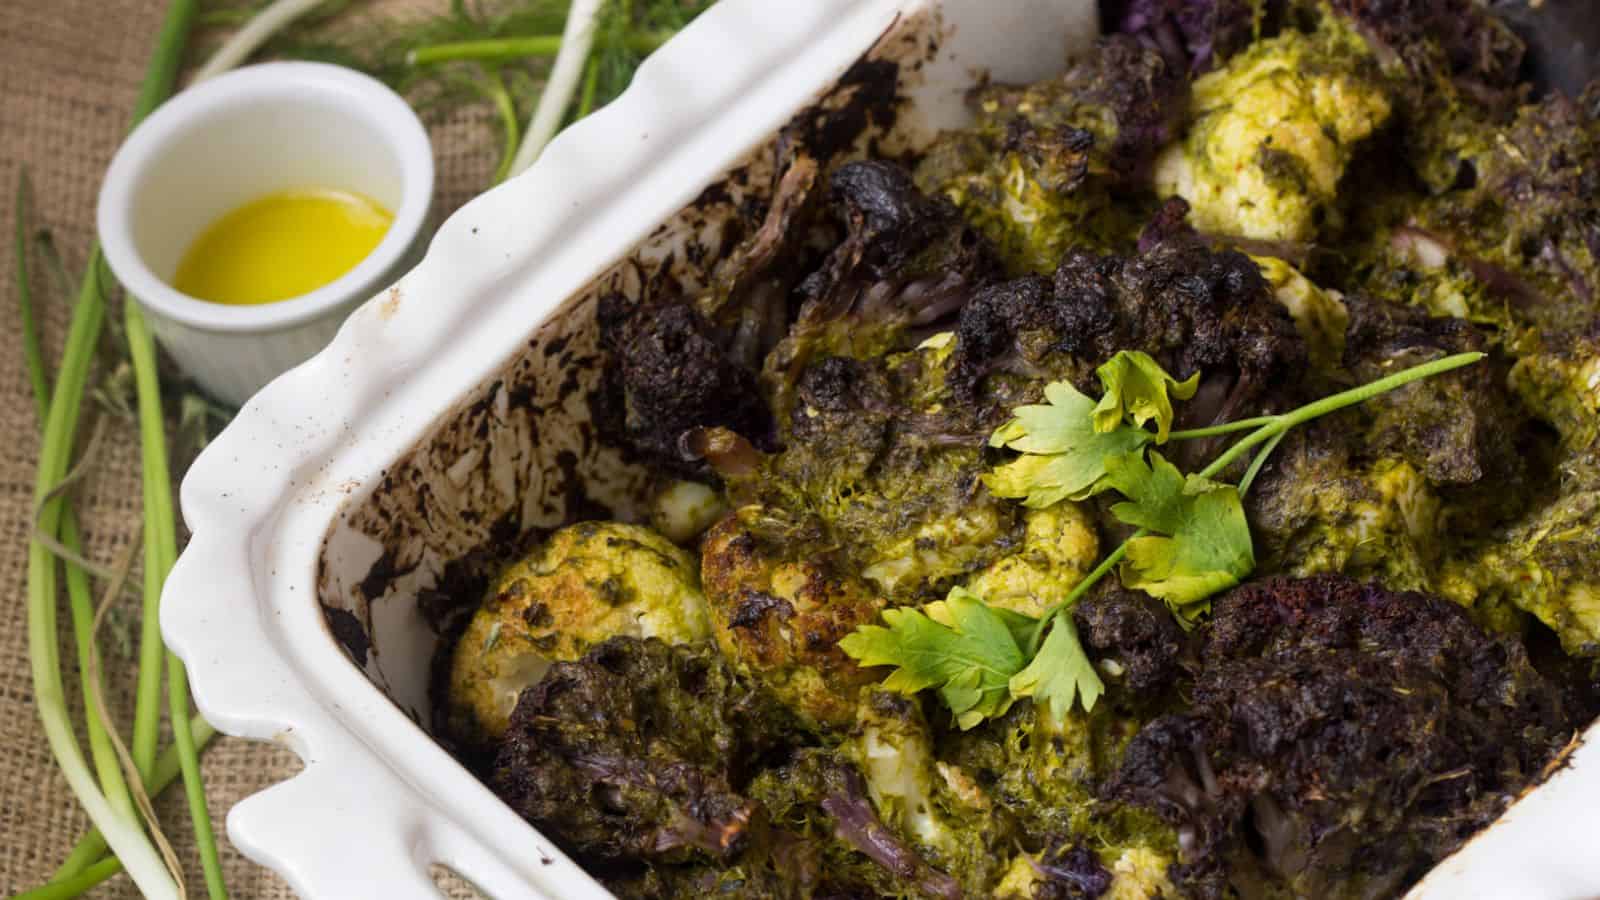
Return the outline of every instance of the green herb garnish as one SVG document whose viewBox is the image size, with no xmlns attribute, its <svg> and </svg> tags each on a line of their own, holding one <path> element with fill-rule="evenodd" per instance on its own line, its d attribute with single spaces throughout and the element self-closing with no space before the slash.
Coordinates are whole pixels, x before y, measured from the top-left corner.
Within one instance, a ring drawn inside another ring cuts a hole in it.
<svg viewBox="0 0 1600 900">
<path fill-rule="evenodd" d="M 951 590 L 946 599 L 928 604 L 922 611 L 907 606 L 883 611 L 885 626 L 870 625 L 861 627 L 840 641 L 841 649 L 867 666 L 895 666 L 883 685 L 888 690 L 909 694 L 935 687 L 962 727 L 969 728 L 985 719 L 1005 714 L 1015 700 L 1010 684 L 1013 677 L 1024 669 L 1027 661 L 1006 618 L 1027 618 L 986 605 L 977 595 L 958 587 Z"/>
<path fill-rule="evenodd" d="M 1106 461 L 1140 449 L 1154 437 L 1146 431 L 1124 425 L 1105 432 L 1095 428 L 1095 402 L 1067 382 L 1055 382 L 1045 387 L 1046 404 L 1017 407 L 1012 418 L 992 434 L 989 445 L 1019 451 L 1022 455 L 982 476 L 985 484 L 996 496 L 1021 500 L 1027 508 L 1044 508 L 1066 499 L 1081 500 L 1101 490 L 1107 473 Z"/>
<path fill-rule="evenodd" d="M 1187 619 L 1182 609 L 1236 584 L 1253 570 L 1255 558 L 1238 488 L 1198 475 L 1185 476 L 1161 455 L 1151 451 L 1148 464 L 1139 452 L 1107 460 L 1109 485 L 1128 499 L 1110 508 L 1117 519 L 1148 533 L 1128 540 L 1120 574 L 1123 585 L 1161 598 Z"/>
<path fill-rule="evenodd" d="M 1484 353 L 1462 353 L 1432 361 L 1284 413 L 1174 433 L 1171 398 L 1192 398 L 1198 379 L 1175 380 L 1145 353 L 1122 352 L 1097 370 L 1106 391 L 1098 403 L 1063 381 L 1045 386 L 1046 404 L 1022 406 L 992 436 L 989 444 L 1022 454 L 985 475 L 984 482 L 995 494 L 1038 508 L 1111 490 L 1125 498 L 1111 507 L 1113 516 L 1140 529 L 1109 553 L 1061 602 L 1036 619 L 993 607 L 962 587 L 922 611 L 903 607 L 884 611 L 886 626 L 864 625 L 840 641 L 840 648 L 863 665 L 897 667 L 882 687 L 908 694 L 935 687 L 963 729 L 1004 713 L 1018 698 L 1033 697 L 1059 722 L 1076 702 L 1089 711 L 1105 689 L 1072 626 L 1071 609 L 1092 586 L 1118 566 L 1124 586 L 1162 598 L 1186 627 L 1209 609 L 1208 598 L 1243 581 L 1255 568 L 1253 546 L 1240 498 L 1289 429 L 1413 382 L 1478 362 Z M 1198 473 L 1185 475 L 1149 446 L 1176 440 L 1205 438 L 1250 431 Z M 1216 481 L 1215 476 L 1259 446 L 1238 486 Z M 1154 421 L 1156 433 L 1140 427 Z"/>
<path fill-rule="evenodd" d="M 1199 373 L 1180 383 L 1147 354 L 1139 351 L 1121 351 L 1096 370 L 1105 391 L 1094 409 L 1094 425 L 1097 432 L 1111 432 L 1123 426 L 1125 417 L 1141 428 L 1154 419 L 1157 425 L 1156 443 L 1163 444 L 1168 440 L 1174 413 L 1171 399 L 1188 400 L 1194 395 L 1199 383 Z"/>
</svg>

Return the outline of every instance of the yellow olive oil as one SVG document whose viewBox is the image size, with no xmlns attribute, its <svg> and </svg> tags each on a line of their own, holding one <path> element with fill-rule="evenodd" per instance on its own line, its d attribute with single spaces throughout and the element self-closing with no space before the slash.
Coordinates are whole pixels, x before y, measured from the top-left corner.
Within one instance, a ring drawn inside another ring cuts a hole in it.
<svg viewBox="0 0 1600 900">
<path fill-rule="evenodd" d="M 323 189 L 296 189 L 267 194 L 228 213 L 210 225 L 190 246 L 178 268 L 173 287 L 190 296 L 220 304 L 249 305 L 272 303 L 309 293 L 343 276 L 376 248 L 393 221 L 392 213 L 377 202 L 354 192 Z"/>
</svg>

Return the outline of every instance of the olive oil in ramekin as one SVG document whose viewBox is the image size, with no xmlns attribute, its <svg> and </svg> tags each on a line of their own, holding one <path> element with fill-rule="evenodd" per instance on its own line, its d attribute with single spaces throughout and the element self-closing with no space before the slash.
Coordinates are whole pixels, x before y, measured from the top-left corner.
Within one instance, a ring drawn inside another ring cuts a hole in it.
<svg viewBox="0 0 1600 900">
<path fill-rule="evenodd" d="M 253 200 L 215 220 L 189 247 L 178 267 L 173 286 L 189 296 L 216 303 L 234 305 L 255 305 L 277 302 L 306 294 L 333 282 L 356 266 L 377 247 L 393 221 L 393 214 L 377 202 L 354 192 L 326 189 L 294 189 L 272 193 Z"/>
</svg>

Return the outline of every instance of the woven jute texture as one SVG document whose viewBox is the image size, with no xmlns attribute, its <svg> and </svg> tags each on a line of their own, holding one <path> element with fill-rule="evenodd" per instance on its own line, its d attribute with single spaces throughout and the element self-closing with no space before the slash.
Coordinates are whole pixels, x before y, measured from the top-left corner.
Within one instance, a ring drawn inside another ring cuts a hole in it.
<svg viewBox="0 0 1600 900">
<path fill-rule="evenodd" d="M 8 895 L 44 882 L 88 825 L 49 753 L 33 703 L 24 603 L 27 536 L 31 528 L 38 425 L 24 368 L 16 324 L 13 189 L 23 168 L 32 181 L 35 213 L 30 222 L 51 232 L 71 272 L 81 272 L 93 236 L 94 206 L 102 172 L 121 139 L 166 4 L 160 0 L 0 0 L 0 222 L 0 282 L 6 302 L 0 309 L 0 894 Z M 203 770 L 229 887 L 236 898 L 292 897 L 287 886 L 237 853 L 223 834 L 223 819 L 234 802 L 298 771 L 296 757 L 275 746 L 219 737 L 204 754 Z M 140 513 L 139 462 L 135 430 L 127 420 L 103 414 L 105 433 L 90 473 L 74 494 L 92 558 L 109 565 L 136 538 Z M 437 208 L 441 217 L 484 188 L 495 160 L 488 115 L 479 110 L 456 110 L 430 121 L 438 168 Z M 117 635 L 137 634 L 137 602 L 124 599 L 105 642 L 108 700 L 126 730 L 132 703 L 132 647 Z M 181 788 L 176 785 L 155 803 L 187 871 L 192 893 L 204 894 Z M 36 254 L 34 289 L 50 360 L 60 352 L 69 310 L 66 302 L 55 296 Z M 449 0 L 358 0 L 359 15 L 445 7 Z M 90 896 L 119 898 L 138 896 L 130 881 L 120 874 Z M 68 697 L 79 697 L 77 679 L 68 679 Z M 75 653 L 63 643 L 62 660 L 75 660 Z M 70 632 L 64 608 L 60 617 L 64 636 Z M 449 894 L 471 896 L 457 885 Z"/>
</svg>

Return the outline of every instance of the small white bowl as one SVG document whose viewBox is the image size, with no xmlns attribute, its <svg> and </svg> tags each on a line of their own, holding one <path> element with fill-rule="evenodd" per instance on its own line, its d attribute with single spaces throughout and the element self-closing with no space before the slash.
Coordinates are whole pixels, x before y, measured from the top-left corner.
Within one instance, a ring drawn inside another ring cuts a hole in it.
<svg viewBox="0 0 1600 900">
<path fill-rule="evenodd" d="M 354 70 L 319 63 L 277 62 L 243 68 L 208 80 L 177 94 L 137 127 L 115 155 L 101 188 L 98 207 L 99 238 L 111 270 L 144 309 L 160 342 L 187 373 L 220 400 L 240 405 L 264 385 L 325 347 L 351 309 L 386 287 L 417 260 L 433 190 L 433 160 L 427 133 L 409 105 L 383 84 Z M 299 297 L 257 306 L 233 306 L 203 301 L 178 291 L 170 284 L 184 252 L 209 224 L 246 202 L 275 191 L 309 187 L 348 190 L 370 197 L 394 212 L 394 221 L 379 246 L 353 269 L 330 284 Z"/>
</svg>

